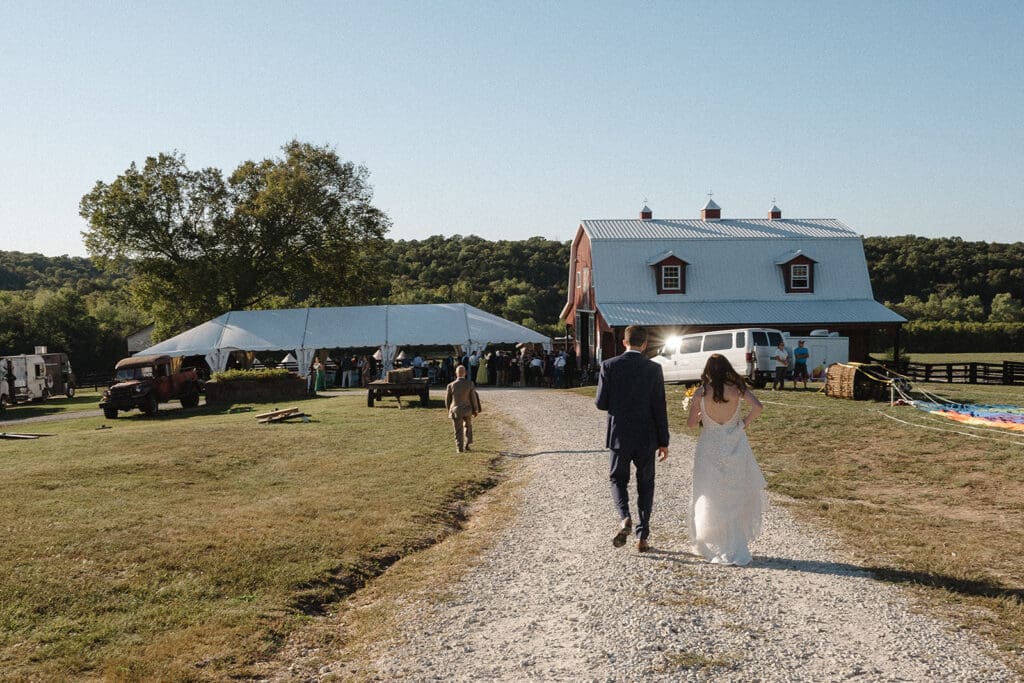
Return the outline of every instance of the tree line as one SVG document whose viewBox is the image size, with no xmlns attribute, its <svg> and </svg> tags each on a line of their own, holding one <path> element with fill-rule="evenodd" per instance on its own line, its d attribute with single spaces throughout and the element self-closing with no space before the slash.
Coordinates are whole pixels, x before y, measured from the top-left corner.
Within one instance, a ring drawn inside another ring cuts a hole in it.
<svg viewBox="0 0 1024 683">
<path fill-rule="evenodd" d="M 391 221 L 374 203 L 367 168 L 342 160 L 332 148 L 292 140 L 274 157 L 241 163 L 229 174 L 215 168 L 192 169 L 180 153 L 164 153 L 133 164 L 111 181 L 99 181 L 81 198 L 80 213 L 87 223 L 83 241 L 91 258 L 0 252 L 0 354 L 24 353 L 39 345 L 70 353 L 79 371 L 107 369 L 126 353 L 124 337 L 151 323 L 158 341 L 231 310 L 347 305 L 464 302 L 554 337 L 565 333 L 558 317 L 566 298 L 570 242 L 535 237 L 525 240 L 486 240 L 472 235 L 405 240 L 387 239 Z M 933 321 L 930 331 L 954 321 L 976 325 L 1023 325 L 1024 321 L 1024 243 L 1003 244 L 906 236 L 864 238 L 865 253 L 876 297 L 918 325 Z"/>
<path fill-rule="evenodd" d="M 999 322 L 1004 323 L 1024 322 L 1024 241 L 1010 244 L 966 241 L 960 238 L 927 238 L 910 235 L 895 237 L 865 237 L 864 246 L 875 298 L 913 321 Z"/>
<path fill-rule="evenodd" d="M 1012 324 L 1024 322 L 1024 243 L 992 244 L 955 238 L 865 237 L 868 266 L 877 298 L 907 317 L 911 351 L 949 350 L 954 338 L 970 337 L 973 349 L 1005 350 L 1020 334 Z M 488 240 L 475 236 L 436 236 L 420 240 L 378 240 L 370 261 L 386 277 L 357 304 L 464 302 L 555 337 L 565 332 L 557 316 L 565 303 L 570 243 L 536 237 L 525 240 Z M 131 296 L 129 264 L 110 272 L 88 258 L 0 252 L 0 354 L 30 352 L 36 344 L 70 353 L 82 371 L 107 369 L 125 354 L 124 337 L 152 322 L 154 313 Z M 204 321 L 225 311 L 215 308 Z"/>
</svg>

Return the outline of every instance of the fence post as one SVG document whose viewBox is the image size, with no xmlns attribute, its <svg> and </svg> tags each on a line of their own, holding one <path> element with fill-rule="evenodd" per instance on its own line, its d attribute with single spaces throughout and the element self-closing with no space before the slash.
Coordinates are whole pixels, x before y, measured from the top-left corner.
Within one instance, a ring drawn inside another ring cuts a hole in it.
<svg viewBox="0 0 1024 683">
<path fill-rule="evenodd" d="M 1014 376 L 1013 367 L 1009 361 L 1004 360 L 1002 363 L 1002 385 L 1012 385 L 1014 382 Z"/>
<path fill-rule="evenodd" d="M 969 370 L 968 383 L 973 384 L 977 384 L 977 362 L 969 362 Z"/>
</svg>

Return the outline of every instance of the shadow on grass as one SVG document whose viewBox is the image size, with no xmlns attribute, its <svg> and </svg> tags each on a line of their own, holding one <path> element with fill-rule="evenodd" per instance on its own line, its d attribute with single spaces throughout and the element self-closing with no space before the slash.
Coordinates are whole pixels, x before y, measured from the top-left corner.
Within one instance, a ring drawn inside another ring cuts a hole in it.
<svg viewBox="0 0 1024 683">
<path fill-rule="evenodd" d="M 291 608 L 308 616 L 323 616 L 328 614 L 331 606 L 360 589 L 404 557 L 431 547 L 449 535 L 462 530 L 468 520 L 467 503 L 497 484 L 499 479 L 493 475 L 479 481 L 469 482 L 455 489 L 448 498 L 442 509 L 436 513 L 436 518 L 443 523 L 444 528 L 442 532 L 411 540 L 401 548 L 378 551 L 357 563 L 344 564 L 330 569 L 320 578 L 297 585 L 289 602 Z"/>
<path fill-rule="evenodd" d="M 31 418 L 98 408 L 99 404 L 99 396 L 94 395 L 77 395 L 73 398 L 67 398 L 63 396 L 58 396 L 45 401 L 22 403 L 6 407 L 0 415 L 0 420 L 9 421 Z"/>
<path fill-rule="evenodd" d="M 1019 605 L 1024 605 L 1024 589 L 1008 588 L 983 581 L 959 578 L 928 572 L 901 569 L 890 567 L 857 566 L 846 563 L 755 556 L 751 567 L 759 568 L 800 571 L 817 574 L 829 574 L 841 576 L 866 577 L 893 584 L 907 584 L 941 589 L 966 596 L 995 598 L 1012 602 Z"/>
</svg>

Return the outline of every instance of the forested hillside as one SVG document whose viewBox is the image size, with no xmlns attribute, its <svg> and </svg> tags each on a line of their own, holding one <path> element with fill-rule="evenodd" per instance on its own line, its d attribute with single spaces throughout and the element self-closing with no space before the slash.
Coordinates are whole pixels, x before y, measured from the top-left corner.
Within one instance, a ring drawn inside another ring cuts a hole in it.
<svg viewBox="0 0 1024 683">
<path fill-rule="evenodd" d="M 382 303 L 416 303 L 463 302 L 553 336 L 559 334 L 558 316 L 565 303 L 568 277 L 569 243 L 535 237 L 522 241 L 490 241 L 474 236 L 432 237 L 423 240 L 389 241 L 381 266 L 390 276 L 390 284 Z"/>
<path fill-rule="evenodd" d="M 928 331 L 933 345 L 949 336 L 936 326 L 960 325 L 947 333 L 961 340 L 967 330 L 976 330 L 972 348 L 991 345 L 985 339 L 1009 339 L 1005 326 L 1024 323 L 1024 243 L 992 244 L 951 238 L 895 237 L 868 237 L 863 240 L 876 299 L 894 307 L 914 323 L 907 329 L 912 350 L 926 351 L 922 331 Z M 565 302 L 570 243 L 536 237 L 520 241 L 492 241 L 473 236 L 434 236 L 421 240 L 385 240 L 374 261 L 387 278 L 386 288 L 366 303 L 409 303 L 464 302 L 551 335 L 564 333 L 557 317 Z M 124 336 L 151 322 L 145 311 L 136 310 L 126 291 L 128 272 L 109 273 L 96 268 L 88 258 L 0 252 L 0 354 L 30 352 L 36 344 L 71 353 L 79 371 L 106 369 L 124 353 Z"/>
<path fill-rule="evenodd" d="M 1010 244 L 965 241 L 959 238 L 929 238 L 913 236 L 893 237 L 865 237 L 864 245 L 876 300 L 897 302 L 910 295 L 926 298 L 930 293 L 949 294 L 965 297 L 977 295 L 988 305 L 997 293 L 1008 293 L 1018 300 L 1024 300 L 1024 241 Z"/>
</svg>

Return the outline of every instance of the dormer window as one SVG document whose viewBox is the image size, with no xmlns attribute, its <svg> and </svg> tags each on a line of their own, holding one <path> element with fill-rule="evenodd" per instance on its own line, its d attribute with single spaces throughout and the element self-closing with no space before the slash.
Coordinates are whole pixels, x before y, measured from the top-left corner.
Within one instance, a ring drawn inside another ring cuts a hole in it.
<svg viewBox="0 0 1024 683">
<path fill-rule="evenodd" d="M 810 264 L 793 264 L 790 268 L 790 290 L 810 290 Z"/>
<path fill-rule="evenodd" d="M 664 252 L 647 262 L 654 269 L 656 289 L 658 294 L 686 294 L 685 277 L 687 262 L 670 252 Z"/>
<path fill-rule="evenodd" d="M 814 269 L 816 262 L 799 250 L 786 254 L 775 262 L 780 266 L 786 293 L 814 293 Z"/>
<path fill-rule="evenodd" d="M 661 285 L 660 289 L 663 291 L 682 291 L 682 267 L 678 265 L 661 265 Z"/>
</svg>

